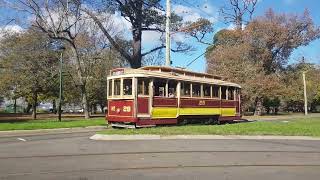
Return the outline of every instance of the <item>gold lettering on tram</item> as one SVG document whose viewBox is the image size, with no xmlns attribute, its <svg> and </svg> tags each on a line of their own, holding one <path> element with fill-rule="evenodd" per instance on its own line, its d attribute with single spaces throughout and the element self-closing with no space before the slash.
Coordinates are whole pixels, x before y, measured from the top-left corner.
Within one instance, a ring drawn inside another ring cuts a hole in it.
<svg viewBox="0 0 320 180">
<path fill-rule="evenodd" d="M 200 100 L 199 103 L 199 105 L 205 105 L 205 101 L 204 100 Z"/>
</svg>

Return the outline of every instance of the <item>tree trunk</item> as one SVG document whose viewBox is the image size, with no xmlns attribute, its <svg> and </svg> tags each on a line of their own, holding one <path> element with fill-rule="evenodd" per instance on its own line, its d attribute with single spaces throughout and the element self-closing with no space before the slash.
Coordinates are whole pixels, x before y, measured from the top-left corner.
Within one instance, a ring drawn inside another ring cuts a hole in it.
<svg viewBox="0 0 320 180">
<path fill-rule="evenodd" d="M 256 99 L 256 103 L 254 115 L 259 116 L 263 115 L 262 114 L 262 99 L 263 98 L 259 97 Z"/>
<path fill-rule="evenodd" d="M 28 103 L 28 104 L 25 110 L 26 111 L 24 112 L 29 114 L 32 107 L 32 104 Z"/>
<path fill-rule="evenodd" d="M 270 114 L 271 108 L 269 107 L 265 107 L 266 109 L 266 113 L 269 114 Z"/>
<path fill-rule="evenodd" d="M 81 66 L 80 57 L 77 50 L 77 47 L 73 44 L 69 42 L 72 46 L 73 53 L 74 57 L 76 60 L 76 65 L 77 73 L 79 80 L 82 97 L 82 104 L 84 112 L 85 119 L 89 119 L 90 117 L 89 109 L 89 105 L 87 96 L 86 87 L 86 83 L 84 77 L 84 73 Z"/>
<path fill-rule="evenodd" d="M 35 120 L 37 117 L 37 111 L 36 113 L 37 107 L 37 99 L 38 97 L 37 92 L 34 92 L 33 95 L 32 99 L 33 97 L 32 111 L 33 109 L 32 114 L 32 118 Z"/>
<path fill-rule="evenodd" d="M 104 113 L 105 113 L 104 108 L 105 106 L 102 104 L 100 104 L 101 112 Z"/>
<path fill-rule="evenodd" d="M 142 20 L 143 22 L 142 15 L 142 9 L 143 1 L 137 1 L 136 4 L 136 23 L 133 24 L 132 32 L 133 38 L 132 47 L 133 45 L 133 53 L 131 61 L 131 67 L 134 68 L 140 68 L 142 63 L 141 64 L 142 59 L 142 55 L 141 51 L 142 45 L 141 40 L 142 42 Z"/>
<path fill-rule="evenodd" d="M 133 48 L 133 54 L 132 59 L 130 63 L 131 67 L 136 69 L 141 67 L 142 56 L 141 51 L 141 35 L 142 33 L 140 28 L 138 27 L 136 27 L 132 32 L 133 36 L 133 40 L 132 44 Z"/>
<path fill-rule="evenodd" d="M 52 104 L 53 104 L 52 113 L 56 114 L 57 113 L 56 106 L 56 101 L 57 100 L 53 99 Z"/>
<path fill-rule="evenodd" d="M 14 114 L 16 114 L 17 110 L 17 100 L 18 99 L 14 98 Z"/>
<path fill-rule="evenodd" d="M 84 113 L 85 119 L 89 119 L 90 118 L 89 105 L 87 97 L 86 88 L 85 90 L 85 85 L 82 85 L 81 88 L 82 98 L 82 102 Z"/>
</svg>

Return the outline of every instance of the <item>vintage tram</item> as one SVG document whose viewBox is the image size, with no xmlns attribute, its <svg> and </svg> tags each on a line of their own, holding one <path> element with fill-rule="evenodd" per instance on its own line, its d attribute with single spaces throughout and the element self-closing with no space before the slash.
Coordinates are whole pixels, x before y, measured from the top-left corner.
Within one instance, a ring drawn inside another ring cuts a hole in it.
<svg viewBox="0 0 320 180">
<path fill-rule="evenodd" d="M 200 122 L 210 124 L 217 124 L 222 121 L 229 121 L 241 119 L 240 106 L 240 91 L 241 87 L 237 84 L 226 81 L 220 77 L 209 74 L 193 72 L 180 68 L 165 67 L 159 66 L 148 66 L 137 69 L 123 68 L 117 68 L 110 71 L 110 76 L 107 78 L 108 82 L 108 112 L 106 116 L 107 121 L 114 127 L 125 127 L 129 128 L 153 126 L 163 124 L 182 124 Z"/>
</svg>

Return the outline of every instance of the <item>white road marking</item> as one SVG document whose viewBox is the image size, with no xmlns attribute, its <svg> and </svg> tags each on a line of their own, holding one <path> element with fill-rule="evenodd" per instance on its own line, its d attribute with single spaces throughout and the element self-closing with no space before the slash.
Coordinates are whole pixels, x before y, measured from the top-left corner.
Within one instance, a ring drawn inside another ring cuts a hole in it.
<svg viewBox="0 0 320 180">
<path fill-rule="evenodd" d="M 18 140 L 23 141 L 25 142 L 26 140 L 22 138 L 17 138 Z"/>
</svg>

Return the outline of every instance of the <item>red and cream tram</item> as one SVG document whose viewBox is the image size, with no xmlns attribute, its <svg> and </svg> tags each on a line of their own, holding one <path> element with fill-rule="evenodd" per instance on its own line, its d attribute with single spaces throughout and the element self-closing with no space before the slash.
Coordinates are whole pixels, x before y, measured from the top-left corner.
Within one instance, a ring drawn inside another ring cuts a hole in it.
<svg viewBox="0 0 320 180">
<path fill-rule="evenodd" d="M 208 124 L 217 124 L 221 121 L 229 121 L 241 119 L 240 108 L 240 85 L 225 81 L 220 77 L 204 73 L 193 72 L 178 68 L 154 66 L 149 66 L 137 69 L 123 68 L 119 68 L 111 70 L 111 74 L 108 78 L 108 113 L 106 119 L 112 126 L 125 127 L 143 127 L 164 124 L 181 124 L 199 122 L 204 122 Z"/>
</svg>

